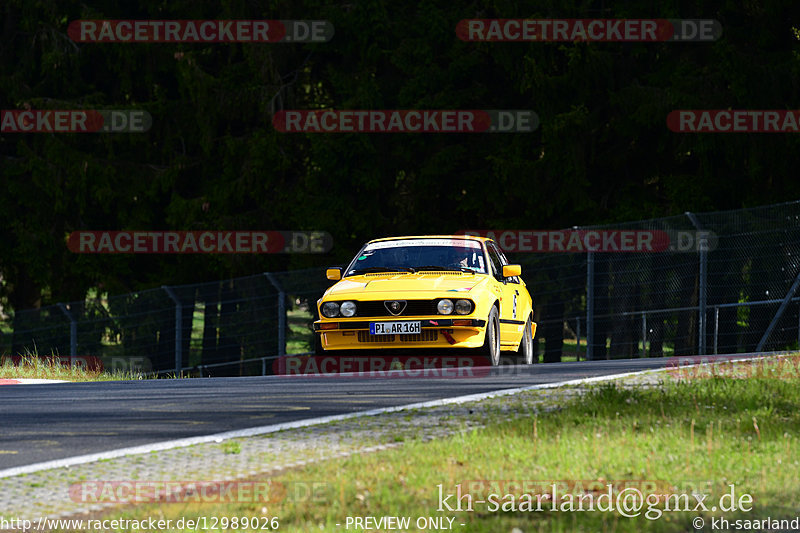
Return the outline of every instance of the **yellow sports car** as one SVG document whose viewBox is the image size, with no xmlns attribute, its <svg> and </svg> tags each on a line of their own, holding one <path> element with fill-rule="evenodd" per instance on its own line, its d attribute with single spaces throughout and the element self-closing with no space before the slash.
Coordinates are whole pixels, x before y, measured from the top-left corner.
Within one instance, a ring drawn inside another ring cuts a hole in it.
<svg viewBox="0 0 800 533">
<path fill-rule="evenodd" d="M 438 349 L 453 348 L 472 348 L 482 353 L 493 366 L 501 363 L 501 351 L 512 352 L 518 362 L 528 364 L 532 362 L 536 324 L 533 320 L 532 299 L 521 277 L 521 266 L 510 264 L 494 241 L 481 237 L 455 235 L 451 236 L 413 236 L 378 239 L 366 243 L 346 268 L 327 268 L 327 278 L 336 282 L 317 303 L 320 319 L 314 323 L 314 330 L 321 335 L 321 346 L 324 351 L 414 348 Z"/>
</svg>

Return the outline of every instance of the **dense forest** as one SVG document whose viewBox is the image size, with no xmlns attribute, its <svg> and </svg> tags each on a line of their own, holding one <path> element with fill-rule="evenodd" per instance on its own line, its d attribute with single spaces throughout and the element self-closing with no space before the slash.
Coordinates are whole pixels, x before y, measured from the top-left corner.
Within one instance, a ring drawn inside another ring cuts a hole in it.
<svg viewBox="0 0 800 533">
<path fill-rule="evenodd" d="M 759 205 L 800 198 L 798 135 L 787 133 L 676 133 L 667 126 L 668 115 L 677 109 L 797 109 L 800 90 L 800 5 L 795 0 L 626 2 L 582 1 L 404 2 L 353 0 L 337 2 L 236 0 L 219 3 L 144 0 L 98 2 L 6 0 L 0 8 L 0 110 L 145 110 L 153 120 L 149 131 L 122 133 L 0 133 L 0 303 L 17 310 L 82 299 L 92 287 L 116 294 L 153 287 L 329 264 L 348 258 L 364 240 L 394 234 L 447 233 L 469 228 L 560 228 Z M 76 254 L 66 246 L 69 233 L 84 230 L 317 230 L 331 234 L 334 247 L 326 254 L 247 254 L 191 255 Z M 646 18 L 717 20 L 722 27 L 722 37 L 711 42 L 471 42 L 459 38 L 455 29 L 461 19 L 524 18 Z M 328 41 L 313 43 L 78 43 L 68 35 L 71 21 L 92 19 L 326 20 L 336 31 Z M 273 126 L 273 117 L 282 110 L 375 109 L 532 110 L 540 122 L 533 132 L 516 133 L 286 133 Z"/>
</svg>

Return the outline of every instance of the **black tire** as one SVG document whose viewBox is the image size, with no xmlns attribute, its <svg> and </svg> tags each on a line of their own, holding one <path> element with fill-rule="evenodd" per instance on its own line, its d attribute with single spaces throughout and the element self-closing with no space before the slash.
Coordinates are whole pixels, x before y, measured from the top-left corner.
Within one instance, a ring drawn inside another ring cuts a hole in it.
<svg viewBox="0 0 800 533">
<path fill-rule="evenodd" d="M 532 322 L 529 315 L 525 325 L 525 330 L 516 353 L 516 364 L 533 364 L 533 341 L 531 333 L 531 328 Z"/>
<path fill-rule="evenodd" d="M 492 307 L 487 320 L 485 340 L 480 352 L 488 359 L 491 366 L 499 366 L 501 361 L 500 354 L 500 333 L 498 312 L 496 307 Z"/>
</svg>

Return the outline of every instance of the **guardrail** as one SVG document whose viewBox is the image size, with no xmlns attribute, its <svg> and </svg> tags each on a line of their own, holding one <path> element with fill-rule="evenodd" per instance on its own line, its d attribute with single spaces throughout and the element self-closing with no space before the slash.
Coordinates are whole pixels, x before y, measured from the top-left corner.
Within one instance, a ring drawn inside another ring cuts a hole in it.
<svg viewBox="0 0 800 533">
<path fill-rule="evenodd" d="M 267 361 L 277 359 L 281 357 L 292 356 L 307 356 L 314 355 L 314 352 L 300 352 L 302 353 L 282 354 L 245 359 L 241 360 L 224 362 L 198 365 L 181 368 L 179 372 L 176 374 L 175 370 L 163 370 L 152 373 L 156 375 L 169 374 L 173 374 L 180 375 L 186 372 L 198 371 L 202 374 L 205 369 L 239 365 L 250 362 L 261 361 L 261 376 L 267 376 Z"/>
<path fill-rule="evenodd" d="M 700 311 L 700 305 L 685 307 L 623 312 L 611 314 L 594 315 L 594 319 L 637 316 L 641 318 L 641 335 L 638 340 L 640 353 L 640 357 L 647 357 L 648 327 L 648 316 L 657 315 L 667 315 L 678 312 L 687 311 Z M 794 297 L 787 300 L 781 299 L 774 299 L 749 302 L 741 302 L 709 305 L 706 309 L 713 314 L 713 354 L 718 355 L 719 323 L 719 310 L 727 308 L 734 308 L 781 304 L 785 301 L 792 303 L 800 302 L 800 297 Z M 574 315 L 563 319 L 538 320 L 538 325 L 574 321 L 575 325 L 577 359 L 580 360 L 581 353 L 580 349 L 582 338 L 582 325 L 587 319 L 579 315 Z M 800 346 L 800 313 L 798 313 L 797 340 L 798 346 Z M 537 338 L 541 338 L 539 334 L 542 330 L 537 328 Z M 769 331 L 765 331 L 762 339 L 768 335 Z M 584 342 L 588 347 L 588 338 L 584 338 Z"/>
</svg>

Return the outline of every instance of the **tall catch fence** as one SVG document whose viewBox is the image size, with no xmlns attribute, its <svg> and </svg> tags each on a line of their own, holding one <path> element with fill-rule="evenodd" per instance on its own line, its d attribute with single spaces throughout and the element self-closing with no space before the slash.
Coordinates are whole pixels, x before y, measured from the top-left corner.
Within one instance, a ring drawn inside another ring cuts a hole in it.
<svg viewBox="0 0 800 533">
<path fill-rule="evenodd" d="M 27 354 L 56 355 L 66 362 L 107 369 L 179 374 L 182 370 L 205 368 L 213 375 L 250 375 L 266 373 L 268 360 L 286 352 L 287 339 L 292 336 L 288 314 L 294 307 L 301 308 L 295 302 L 311 297 L 319 297 L 329 284 L 323 268 L 280 273 L 270 273 L 200 284 L 166 286 L 124 295 L 90 298 L 86 300 L 15 312 L 5 321 L 0 338 L 0 353 L 14 357 Z M 313 338 L 310 328 L 301 324 L 298 336 L 308 344 Z"/>
<path fill-rule="evenodd" d="M 775 205 L 721 212 L 697 213 L 621 224 L 576 228 L 584 234 L 590 230 L 646 232 L 669 236 L 670 246 L 658 252 L 588 251 L 581 253 L 509 253 L 509 261 L 523 263 L 523 275 L 536 302 L 536 317 L 540 324 L 537 336 L 544 361 L 559 360 L 564 350 L 590 360 L 653 356 L 725 354 L 797 348 L 800 341 L 800 217 L 800 201 Z"/>
<path fill-rule="evenodd" d="M 714 213 L 697 213 L 614 225 L 574 228 L 580 235 L 643 232 L 669 237 L 669 247 L 655 251 L 602 251 L 527 253 L 508 245 L 511 237 L 518 246 L 520 233 L 494 232 L 511 262 L 523 264 L 523 277 L 535 301 L 536 349 L 546 363 L 574 354 L 581 359 L 603 359 L 736 353 L 797 348 L 800 337 L 800 201 L 776 205 Z M 315 302 L 330 284 L 323 268 L 267 273 L 209 283 L 161 287 L 124 295 L 100 297 L 12 313 L 0 323 L 0 354 L 11 357 L 26 353 L 53 354 L 90 364 L 101 363 L 104 368 L 172 373 L 198 368 L 203 375 L 258 375 L 271 373 L 272 362 L 278 355 L 313 349 L 313 335 L 310 329 Z"/>
</svg>

